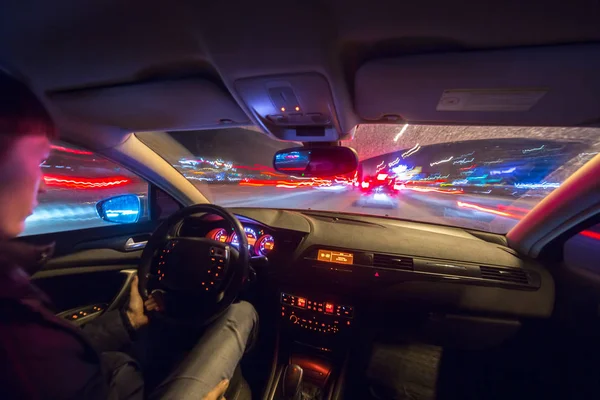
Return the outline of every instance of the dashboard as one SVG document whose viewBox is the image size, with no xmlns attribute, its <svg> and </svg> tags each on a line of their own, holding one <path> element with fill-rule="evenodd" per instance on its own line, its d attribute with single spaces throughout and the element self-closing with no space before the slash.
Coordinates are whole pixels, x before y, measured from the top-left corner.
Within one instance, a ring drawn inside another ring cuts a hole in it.
<svg viewBox="0 0 600 400">
<path fill-rule="evenodd" d="M 524 259 L 506 245 L 502 237 L 464 229 L 377 217 L 305 210 L 299 211 L 250 208 L 229 208 L 243 225 L 252 256 L 268 256 L 255 268 L 258 276 L 257 282 L 264 297 L 277 298 L 283 318 L 299 321 L 298 329 L 307 330 L 302 325 L 308 314 L 326 324 L 328 334 L 330 318 L 338 317 L 327 313 L 327 305 L 350 307 L 359 321 L 369 318 L 371 325 L 381 321 L 395 321 L 398 315 L 419 314 L 428 317 L 434 315 L 456 315 L 462 318 L 478 318 L 486 324 L 490 321 L 501 321 L 500 326 L 513 326 L 522 318 L 547 318 L 552 314 L 554 305 L 554 280 L 548 270 L 534 260 Z M 179 229 L 184 236 L 207 237 L 239 247 L 239 239 L 222 219 L 210 219 L 204 216 L 192 218 Z"/>
</svg>

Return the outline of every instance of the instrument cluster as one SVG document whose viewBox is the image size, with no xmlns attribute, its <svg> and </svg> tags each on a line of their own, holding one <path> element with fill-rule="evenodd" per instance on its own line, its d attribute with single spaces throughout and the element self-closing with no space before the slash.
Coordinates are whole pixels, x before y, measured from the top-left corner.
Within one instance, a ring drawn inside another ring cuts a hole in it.
<svg viewBox="0 0 600 400">
<path fill-rule="evenodd" d="M 275 246 L 275 241 L 273 236 L 265 232 L 262 228 L 258 227 L 244 226 L 244 231 L 245 231 L 248 243 L 248 247 L 251 255 L 267 255 L 273 251 Z M 239 242 L 237 234 L 228 232 L 225 228 L 217 228 L 210 231 L 205 237 L 224 243 L 228 243 L 235 247 L 239 247 Z"/>
</svg>

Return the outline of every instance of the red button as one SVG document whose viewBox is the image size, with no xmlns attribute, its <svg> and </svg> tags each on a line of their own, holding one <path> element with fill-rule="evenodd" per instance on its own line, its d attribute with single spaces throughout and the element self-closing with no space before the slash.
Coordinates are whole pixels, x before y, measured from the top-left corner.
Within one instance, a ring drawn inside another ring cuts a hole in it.
<svg viewBox="0 0 600 400">
<path fill-rule="evenodd" d="M 298 307 L 302 307 L 302 308 L 306 307 L 306 299 L 304 298 L 299 297 L 297 300 L 297 305 Z"/>
<path fill-rule="evenodd" d="M 325 303 L 325 312 L 328 313 L 333 313 L 334 311 L 334 305 L 331 303 Z"/>
</svg>

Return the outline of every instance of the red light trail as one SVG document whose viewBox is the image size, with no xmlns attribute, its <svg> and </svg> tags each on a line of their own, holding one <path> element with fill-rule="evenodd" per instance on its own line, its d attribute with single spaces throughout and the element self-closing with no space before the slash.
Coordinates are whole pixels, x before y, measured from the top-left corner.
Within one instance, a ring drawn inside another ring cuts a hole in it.
<svg viewBox="0 0 600 400">
<path fill-rule="evenodd" d="M 600 240 L 600 233 L 588 230 L 584 230 L 586 231 L 582 231 L 580 234 L 586 237 L 598 240 Z"/>
<path fill-rule="evenodd" d="M 118 176 L 102 178 L 87 178 L 66 176 L 50 175 L 44 175 L 44 180 L 46 185 L 52 187 L 61 187 L 79 189 L 103 189 L 123 186 L 132 182 L 129 178 Z"/>
<path fill-rule="evenodd" d="M 520 219 L 520 217 L 514 215 L 507 212 L 500 211 L 485 207 L 480 206 L 475 204 L 458 201 L 457 202 L 458 207 L 474 209 L 479 211 L 497 215 L 511 218 Z"/>
<path fill-rule="evenodd" d="M 501 204 L 497 205 L 497 208 L 501 210 L 512 211 L 518 212 L 526 214 L 531 210 L 529 209 L 523 208 L 510 205 L 504 205 Z"/>
<path fill-rule="evenodd" d="M 51 149 L 63 152 L 80 155 L 92 155 L 95 153 L 88 151 L 78 150 L 56 145 L 51 145 Z"/>
</svg>

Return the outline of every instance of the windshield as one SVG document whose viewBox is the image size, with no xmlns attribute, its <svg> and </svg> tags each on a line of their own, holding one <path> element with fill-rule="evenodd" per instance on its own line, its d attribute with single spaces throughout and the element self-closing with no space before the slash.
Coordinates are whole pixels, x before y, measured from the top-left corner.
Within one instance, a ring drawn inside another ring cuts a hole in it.
<svg viewBox="0 0 600 400">
<path fill-rule="evenodd" d="M 230 207 L 258 207 L 329 211 L 373 215 L 463 227 L 504 234 L 541 200 L 558 187 L 572 174 L 600 151 L 600 128 L 538 128 L 510 127 L 361 125 L 357 129 L 354 139 L 343 143 L 359 152 L 360 165 L 355 174 L 327 179 L 315 179 L 287 176 L 275 172 L 272 167 L 273 156 L 276 151 L 296 144 L 277 141 L 251 128 L 234 128 L 204 131 L 137 134 L 139 138 L 161 155 L 193 183 L 215 204 Z"/>
</svg>

